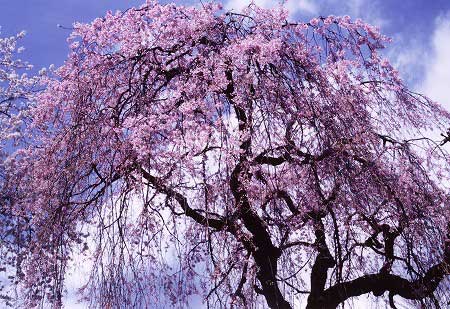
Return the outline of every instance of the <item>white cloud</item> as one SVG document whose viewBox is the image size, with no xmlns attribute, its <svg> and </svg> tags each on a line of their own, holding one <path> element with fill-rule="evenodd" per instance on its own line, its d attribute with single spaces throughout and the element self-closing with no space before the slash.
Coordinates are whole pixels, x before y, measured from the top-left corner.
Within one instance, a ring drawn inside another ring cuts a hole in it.
<svg viewBox="0 0 450 309">
<path fill-rule="evenodd" d="M 309 0 L 297 0 L 299 1 L 293 0 L 289 0 L 286 4 L 287 9 L 291 12 L 291 16 L 292 15 L 298 12 L 308 13 L 315 14 L 318 12 L 318 7 L 315 2 L 313 2 Z"/>
<path fill-rule="evenodd" d="M 445 106 L 447 110 L 450 110 L 450 12 L 445 16 L 437 19 L 436 26 L 432 39 L 432 50 L 429 54 L 429 59 L 426 60 L 425 74 L 425 78 L 421 87 L 421 92 Z"/>
<path fill-rule="evenodd" d="M 363 9 L 366 3 L 365 2 L 367 1 L 363 0 L 349 0 L 347 3 L 348 8 L 349 6 L 351 16 L 360 16 L 364 13 L 365 9 L 364 11 Z"/>
<path fill-rule="evenodd" d="M 383 16 L 379 0 L 348 0 L 346 3 L 339 0 L 252 0 L 226 0 L 224 7 L 228 10 L 240 11 L 251 3 L 253 3 L 260 7 L 267 8 L 273 8 L 278 6 L 283 3 L 284 7 L 288 9 L 291 18 L 295 17 L 297 14 L 318 16 L 319 15 L 324 15 L 324 12 L 331 13 L 337 15 L 348 15 L 355 19 L 356 18 L 361 18 L 367 22 L 380 27 L 386 26 L 388 24 L 388 20 L 384 19 Z"/>
<path fill-rule="evenodd" d="M 337 15 L 349 15 L 353 19 L 360 18 L 369 23 L 378 27 L 382 28 L 388 25 L 390 21 L 384 18 L 383 14 L 382 3 L 378 0 L 349 0 L 345 1 L 337 0 L 317 0 L 315 3 L 321 2 L 320 7 L 330 9 L 329 13 Z"/>
<path fill-rule="evenodd" d="M 319 11 L 315 1 L 309 0 L 289 0 L 285 1 L 263 0 L 253 0 L 253 2 L 256 5 L 263 8 L 272 8 L 278 6 L 283 2 L 285 6 L 288 10 L 291 17 L 298 13 L 309 14 L 315 14 Z M 229 10 L 241 11 L 241 10 L 249 5 L 252 1 L 250 0 L 228 0 L 225 4 L 225 8 Z"/>
<path fill-rule="evenodd" d="M 388 48 L 384 51 L 394 67 L 400 72 L 400 75 L 403 80 L 408 86 L 410 88 L 421 92 L 420 87 L 424 80 L 424 74 L 426 65 L 424 60 L 427 53 L 428 46 L 425 45 L 420 39 L 412 37 L 410 35 L 403 33 L 396 33 L 393 38 L 393 44 L 388 44 Z"/>
</svg>

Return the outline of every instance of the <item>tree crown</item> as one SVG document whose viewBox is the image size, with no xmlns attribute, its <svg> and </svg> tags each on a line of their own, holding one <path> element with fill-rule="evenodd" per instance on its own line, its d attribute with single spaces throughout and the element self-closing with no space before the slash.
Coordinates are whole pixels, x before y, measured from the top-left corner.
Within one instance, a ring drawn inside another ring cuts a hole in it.
<svg viewBox="0 0 450 309">
<path fill-rule="evenodd" d="M 149 1 L 141 7 L 107 15 L 88 24 L 75 24 L 71 40 L 71 52 L 65 64 L 40 80 L 45 86 L 31 109 L 32 123 L 26 129 L 33 141 L 9 158 L 4 189 L 10 225 L 19 230 L 9 252 L 18 254 L 19 276 L 29 306 L 48 300 L 60 306 L 66 268 L 71 257 L 79 251 L 90 257 L 93 272 L 85 289 L 94 306 L 149 306 L 165 293 L 173 303 L 185 303 L 189 295 L 200 293 L 211 306 L 250 306 L 264 300 L 270 308 L 288 308 L 302 301 L 310 308 L 333 308 L 352 297 L 370 292 L 379 297 L 387 290 L 391 304 L 395 295 L 415 301 L 443 304 L 450 262 L 448 188 L 449 164 L 445 144 L 449 137 L 436 141 L 431 138 L 435 132 L 446 132 L 450 121 L 449 113 L 425 97 L 410 91 L 380 51 L 389 40 L 374 27 L 348 17 L 319 17 L 305 23 L 289 23 L 285 9 L 265 10 L 252 5 L 242 13 L 224 13 L 218 5 L 208 4 L 200 8 L 162 5 Z"/>
</svg>

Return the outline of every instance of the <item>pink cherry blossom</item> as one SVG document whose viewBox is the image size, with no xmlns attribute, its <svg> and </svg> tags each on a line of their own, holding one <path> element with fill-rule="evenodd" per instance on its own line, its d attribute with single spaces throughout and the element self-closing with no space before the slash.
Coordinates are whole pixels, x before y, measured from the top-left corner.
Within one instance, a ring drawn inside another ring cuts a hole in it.
<svg viewBox="0 0 450 309">
<path fill-rule="evenodd" d="M 18 270 L 17 281 L 25 306 L 62 306 L 67 265 L 78 253 L 86 256 L 92 264 L 91 276 L 80 292 L 97 308 L 125 307 L 150 308 L 165 299 L 173 306 L 186 306 L 191 295 L 200 295 L 209 307 L 248 308 L 259 304 L 273 308 L 295 308 L 301 301 L 308 308 L 335 308 L 352 297 L 371 293 L 393 304 L 396 295 L 413 304 L 446 306 L 450 258 L 449 157 L 446 148 L 449 141 L 450 114 L 436 103 L 409 90 L 380 51 L 390 40 L 361 20 L 333 16 L 316 18 L 308 22 L 290 22 L 284 9 L 265 10 L 252 5 L 242 14 L 222 11 L 221 5 L 205 4 L 200 7 L 186 7 L 149 1 L 140 7 L 108 14 L 87 24 L 76 23 L 69 41 L 71 52 L 63 66 L 38 78 L 44 88 L 28 108 L 30 120 L 20 133 L 28 140 L 5 160 L 4 194 L 9 196 L 8 207 L 17 247 L 6 252 Z M 19 78 L 7 69 L 10 84 L 14 85 Z M 441 140 L 432 137 L 442 132 Z"/>
</svg>

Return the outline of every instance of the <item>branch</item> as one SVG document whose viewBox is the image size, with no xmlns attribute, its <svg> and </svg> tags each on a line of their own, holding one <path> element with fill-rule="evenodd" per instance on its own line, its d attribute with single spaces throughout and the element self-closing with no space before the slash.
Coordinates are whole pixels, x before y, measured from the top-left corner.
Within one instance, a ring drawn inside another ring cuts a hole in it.
<svg viewBox="0 0 450 309">
<path fill-rule="evenodd" d="M 184 211 L 186 215 L 202 225 L 207 227 L 211 227 L 216 229 L 221 230 L 225 229 L 226 225 L 226 221 L 222 218 L 219 219 L 209 218 L 200 214 L 197 210 L 195 210 L 190 207 L 186 197 L 170 188 L 162 184 L 161 180 L 147 172 L 144 168 L 139 168 L 142 175 L 159 193 L 163 193 L 170 197 L 175 199 L 180 205 Z"/>
<path fill-rule="evenodd" d="M 291 162 L 293 158 L 292 155 L 295 155 L 302 159 L 299 163 L 302 164 L 308 164 L 321 161 L 327 158 L 335 153 L 335 150 L 332 148 L 325 149 L 322 153 L 317 155 L 313 155 L 295 148 L 294 146 L 290 145 L 285 145 L 261 152 L 258 156 L 256 156 L 252 162 L 252 164 L 265 164 L 269 165 L 276 166 L 280 165 L 286 162 Z M 283 154 L 277 157 L 267 156 L 267 153 L 274 151 L 278 151 L 280 150 L 284 150 Z"/>
<path fill-rule="evenodd" d="M 413 281 L 410 281 L 399 276 L 383 272 L 375 274 L 366 275 L 350 281 L 337 284 L 329 288 L 322 293 L 320 303 L 316 304 L 324 308 L 336 308 L 339 304 L 352 297 L 372 292 L 375 296 L 379 296 L 388 291 L 392 297 L 398 295 L 404 298 L 412 300 L 420 300 L 431 296 L 444 278 L 446 276 L 450 275 L 450 225 L 449 223 L 447 237 L 445 244 L 443 260 L 429 269 L 423 276 Z"/>
<path fill-rule="evenodd" d="M 249 163 L 248 159 L 251 154 L 251 136 L 241 143 L 240 148 L 242 150 L 237 164 L 233 170 L 230 177 L 229 184 L 240 216 L 246 228 L 252 235 L 251 241 L 255 248 L 251 253 L 258 267 L 258 271 L 256 276 L 261 285 L 262 289 L 258 289 L 255 285 L 255 291 L 264 295 L 269 307 L 275 309 L 292 309 L 290 305 L 285 299 L 276 282 L 277 268 L 277 261 L 282 252 L 276 247 L 273 244 L 265 222 L 258 215 L 252 208 L 244 185 L 241 180 L 252 176 L 249 170 Z M 234 86 L 233 81 L 232 72 L 229 68 L 226 72 L 226 76 L 229 83 L 225 92 L 227 98 L 234 109 L 239 122 L 239 131 L 244 132 L 251 128 L 251 119 L 248 118 L 243 108 L 233 102 L 234 94 Z"/>
<path fill-rule="evenodd" d="M 318 308 L 320 303 L 325 286 L 327 278 L 328 269 L 335 266 L 335 262 L 327 246 L 325 237 L 324 226 L 320 216 L 316 216 L 313 220 L 315 225 L 316 245 L 319 252 L 317 256 L 311 271 L 311 292 L 308 298 L 308 303 L 307 308 Z"/>
<path fill-rule="evenodd" d="M 294 246 L 299 246 L 316 247 L 316 244 L 311 243 L 303 241 L 295 241 L 287 243 L 280 247 L 280 250 L 284 250 Z"/>
<path fill-rule="evenodd" d="M 299 214 L 299 210 L 296 208 L 292 199 L 288 193 L 284 190 L 278 190 L 277 193 L 278 196 L 283 199 L 291 212 L 295 215 Z"/>
</svg>

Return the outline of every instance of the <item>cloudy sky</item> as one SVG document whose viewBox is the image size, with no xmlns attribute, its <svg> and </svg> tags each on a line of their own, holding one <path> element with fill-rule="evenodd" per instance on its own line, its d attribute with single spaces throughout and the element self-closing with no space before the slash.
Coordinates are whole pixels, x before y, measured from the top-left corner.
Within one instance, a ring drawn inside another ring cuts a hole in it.
<svg viewBox="0 0 450 309">
<path fill-rule="evenodd" d="M 380 27 L 383 33 L 393 38 L 393 44 L 386 50 L 386 54 L 400 71 L 403 77 L 410 87 L 434 99 L 450 109 L 450 38 L 450 0 L 346 0 L 290 0 L 285 4 L 291 13 L 291 19 L 306 20 L 319 15 L 349 15 L 353 18 L 361 18 Z M 36 71 L 53 63 L 57 66 L 62 64 L 68 53 L 66 38 L 69 34 L 72 23 L 76 21 L 88 22 L 96 17 L 101 16 L 108 10 L 121 10 L 139 5 L 145 0 L 0 0 L 0 21 L 2 36 L 14 34 L 22 30 L 28 31 L 23 43 L 26 50 L 23 54 L 24 59 L 35 65 Z M 224 3 L 226 9 L 239 10 L 249 2 L 242 0 L 229 0 Z M 256 4 L 265 7 L 276 6 L 279 1 L 263 0 L 254 0 Z M 183 4 L 198 4 L 200 1 L 174 1 Z M 73 281 L 68 285 L 73 285 Z"/>
</svg>

